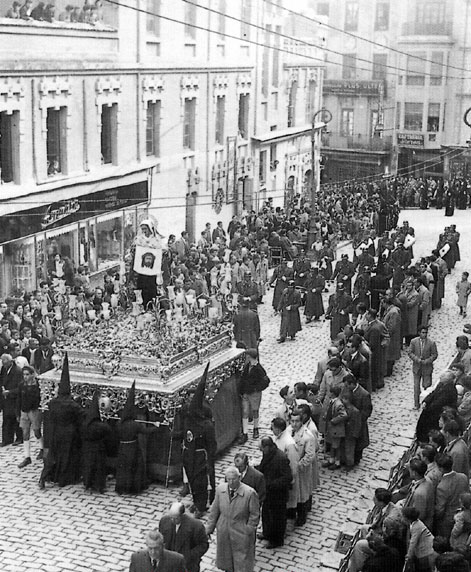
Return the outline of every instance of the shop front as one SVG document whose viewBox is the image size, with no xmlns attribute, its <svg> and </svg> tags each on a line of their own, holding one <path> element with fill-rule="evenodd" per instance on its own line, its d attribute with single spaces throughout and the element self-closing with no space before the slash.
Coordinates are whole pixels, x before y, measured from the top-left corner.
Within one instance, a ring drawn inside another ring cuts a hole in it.
<svg viewBox="0 0 471 572">
<path fill-rule="evenodd" d="M 138 223 L 147 216 L 148 192 L 147 181 L 101 191 L 0 217 L 0 296 L 4 298 L 35 290 L 41 280 L 49 280 L 53 275 L 59 262 L 67 275 L 80 265 L 89 270 L 90 276 L 99 279 L 101 274 L 114 267 L 118 268 L 136 235 Z"/>
</svg>

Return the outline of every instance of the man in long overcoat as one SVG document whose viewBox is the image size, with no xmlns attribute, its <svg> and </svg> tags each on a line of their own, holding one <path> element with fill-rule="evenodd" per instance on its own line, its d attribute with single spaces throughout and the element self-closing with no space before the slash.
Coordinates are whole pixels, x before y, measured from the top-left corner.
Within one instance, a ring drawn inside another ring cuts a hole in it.
<svg viewBox="0 0 471 572">
<path fill-rule="evenodd" d="M 301 304 L 301 294 L 295 288 L 294 280 L 290 280 L 288 287 L 283 292 L 278 307 L 278 311 L 281 315 L 280 335 L 278 341 L 279 343 L 283 343 L 289 335 L 293 341 L 294 340 L 297 332 L 301 330 L 301 323 L 299 311 L 299 308 Z"/>
<path fill-rule="evenodd" d="M 227 572 L 252 572 L 254 568 L 256 536 L 256 531 L 260 517 L 260 510 L 258 496 L 254 489 L 240 482 L 240 474 L 236 467 L 229 467 L 225 472 L 226 482 L 217 486 L 215 498 L 210 508 L 208 521 L 206 525 L 206 532 L 210 536 L 217 527 L 216 567 Z"/>
<path fill-rule="evenodd" d="M 394 363 L 401 358 L 401 353 L 402 338 L 401 331 L 401 311 L 393 302 L 394 295 L 392 291 L 388 289 L 382 302 L 384 311 L 383 319 L 382 320 L 389 334 L 389 343 L 386 350 L 386 375 L 388 376 L 392 375 Z"/>
<path fill-rule="evenodd" d="M 260 340 L 260 320 L 257 312 L 255 312 L 249 308 L 249 301 L 243 300 L 239 312 L 234 315 L 233 319 L 234 337 L 238 347 L 243 347 L 244 349 L 257 348 Z"/>
<path fill-rule="evenodd" d="M 278 306 L 283 292 L 288 285 L 288 282 L 294 278 L 294 269 L 288 267 L 286 260 L 283 260 L 280 265 L 276 267 L 272 275 L 270 282 L 270 286 L 275 287 L 272 304 L 276 313 L 278 310 Z"/>
<path fill-rule="evenodd" d="M 351 394 L 351 404 L 359 410 L 361 418 L 361 425 L 360 434 L 356 441 L 355 445 L 354 460 L 355 464 L 361 460 L 364 449 L 369 446 L 370 442 L 369 437 L 368 420 L 372 413 L 373 408 L 370 393 L 360 385 L 353 376 L 348 376 L 344 379 L 345 387 L 345 391 L 349 391 Z"/>
</svg>

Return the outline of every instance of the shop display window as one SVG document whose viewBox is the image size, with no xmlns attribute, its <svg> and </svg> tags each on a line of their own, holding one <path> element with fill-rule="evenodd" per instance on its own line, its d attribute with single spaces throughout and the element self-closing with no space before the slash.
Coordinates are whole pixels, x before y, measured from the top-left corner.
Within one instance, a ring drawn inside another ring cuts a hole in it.
<svg viewBox="0 0 471 572">
<path fill-rule="evenodd" d="M 97 218 L 97 243 L 98 265 L 98 270 L 103 270 L 113 266 L 120 262 L 122 257 L 122 249 L 123 227 L 122 212 L 117 212 Z"/>
<path fill-rule="evenodd" d="M 131 209 L 124 212 L 124 256 L 128 255 L 136 235 L 137 222 L 136 221 L 136 209 Z"/>
<path fill-rule="evenodd" d="M 9 287 L 9 293 L 15 296 L 20 295 L 25 292 L 29 292 L 35 289 L 35 258 L 34 237 L 30 237 L 9 243 L 4 246 L 5 263 L 4 268 L 6 283 Z"/>
</svg>

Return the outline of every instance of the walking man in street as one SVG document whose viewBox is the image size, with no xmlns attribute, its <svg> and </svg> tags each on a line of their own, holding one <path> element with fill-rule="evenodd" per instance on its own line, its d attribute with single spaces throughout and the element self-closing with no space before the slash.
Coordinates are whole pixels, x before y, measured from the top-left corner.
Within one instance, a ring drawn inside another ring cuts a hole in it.
<svg viewBox="0 0 471 572">
<path fill-rule="evenodd" d="M 258 496 L 255 490 L 241 482 L 239 472 L 236 467 L 229 467 L 225 472 L 226 482 L 217 486 L 216 495 L 209 512 L 209 517 L 206 527 L 206 532 L 210 536 L 217 527 L 216 567 L 225 571 L 236 572 L 253 572 L 255 556 L 256 532 L 260 517 L 260 512 Z"/>
<path fill-rule="evenodd" d="M 129 572 L 186 572 L 184 557 L 177 553 L 164 549 L 164 540 L 162 534 L 157 530 L 149 530 L 146 535 L 145 539 L 146 545 L 146 549 L 134 553 L 131 558 Z"/>
<path fill-rule="evenodd" d="M 408 354 L 413 363 L 414 395 L 414 405 L 415 409 L 419 409 L 420 405 L 421 382 L 424 390 L 432 386 L 432 382 L 433 362 L 437 359 L 438 355 L 436 343 L 428 338 L 428 327 L 422 326 L 419 331 L 419 336 L 412 339 L 409 347 Z"/>
</svg>

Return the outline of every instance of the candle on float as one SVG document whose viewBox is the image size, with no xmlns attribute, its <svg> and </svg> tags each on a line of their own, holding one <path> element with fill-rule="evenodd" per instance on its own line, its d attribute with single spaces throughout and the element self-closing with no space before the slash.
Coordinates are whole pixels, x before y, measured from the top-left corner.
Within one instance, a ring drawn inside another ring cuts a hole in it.
<svg viewBox="0 0 471 572">
<path fill-rule="evenodd" d="M 176 294 L 175 303 L 179 306 L 183 306 L 184 302 L 184 295 L 182 292 L 178 292 L 180 293 Z"/>
<path fill-rule="evenodd" d="M 66 289 L 65 282 L 64 280 L 59 280 L 58 287 L 58 291 L 60 294 L 64 294 L 66 293 Z"/>
<path fill-rule="evenodd" d="M 208 315 L 209 319 L 213 322 L 217 321 L 218 315 L 218 308 L 212 307 L 210 307 L 208 311 Z"/>
<path fill-rule="evenodd" d="M 143 313 L 136 316 L 136 326 L 138 331 L 142 331 L 144 330 L 145 320 Z"/>
<path fill-rule="evenodd" d="M 55 306 L 54 309 L 55 315 L 55 319 L 60 321 L 61 319 L 62 321 L 62 312 L 60 306 Z"/>
<path fill-rule="evenodd" d="M 114 309 L 118 307 L 118 303 L 119 299 L 117 295 L 118 294 L 113 293 L 111 296 L 111 307 L 114 308 Z"/>
<path fill-rule="evenodd" d="M 177 323 L 178 322 L 182 322 L 183 318 L 183 311 L 181 307 L 177 307 L 175 310 L 175 315 Z"/>
<path fill-rule="evenodd" d="M 92 321 L 96 320 L 96 311 L 93 309 L 91 309 L 87 311 L 87 314 L 90 321 Z"/>
<path fill-rule="evenodd" d="M 103 309 L 102 315 L 104 319 L 105 320 L 109 320 L 111 315 L 110 310 L 106 309 L 104 311 Z"/>
<path fill-rule="evenodd" d="M 186 301 L 188 305 L 193 306 L 195 303 L 195 298 L 193 294 L 187 294 L 186 297 Z"/>
<path fill-rule="evenodd" d="M 202 298 L 198 299 L 198 304 L 201 310 L 205 308 L 207 304 L 207 300 L 205 298 Z"/>
<path fill-rule="evenodd" d="M 132 302 L 132 315 L 135 316 L 139 315 L 140 313 L 140 304 L 137 302 Z"/>
<path fill-rule="evenodd" d="M 110 305 L 111 304 L 107 302 L 103 302 L 102 304 L 102 308 L 104 312 L 105 311 L 109 310 Z"/>
<path fill-rule="evenodd" d="M 173 301 L 175 298 L 175 287 L 173 286 L 168 286 L 167 289 L 168 293 L 168 297 L 170 301 Z"/>
<path fill-rule="evenodd" d="M 139 304 L 143 304 L 142 291 L 143 290 L 134 290 L 134 293 L 136 298 L 136 302 Z"/>
<path fill-rule="evenodd" d="M 165 311 L 167 320 L 169 322 L 173 321 L 172 320 L 172 310 L 170 309 Z"/>
</svg>

